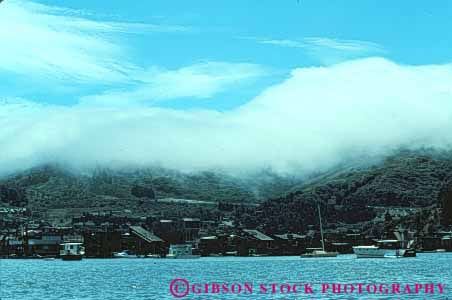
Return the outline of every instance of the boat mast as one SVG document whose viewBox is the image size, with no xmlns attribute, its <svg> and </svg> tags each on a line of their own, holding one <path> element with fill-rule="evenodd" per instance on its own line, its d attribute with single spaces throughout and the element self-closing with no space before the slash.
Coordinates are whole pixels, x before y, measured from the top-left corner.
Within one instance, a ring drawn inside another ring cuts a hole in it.
<svg viewBox="0 0 452 300">
<path fill-rule="evenodd" d="M 323 230 L 321 215 L 320 209 L 320 205 L 318 203 L 318 212 L 320 225 L 321 241 L 322 246 L 322 250 L 325 251 L 324 241 Z"/>
</svg>

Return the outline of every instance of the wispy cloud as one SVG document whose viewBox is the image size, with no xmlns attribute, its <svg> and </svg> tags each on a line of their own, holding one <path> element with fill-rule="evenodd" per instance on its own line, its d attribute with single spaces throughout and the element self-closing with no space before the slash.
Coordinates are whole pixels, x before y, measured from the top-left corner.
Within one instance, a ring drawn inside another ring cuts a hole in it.
<svg viewBox="0 0 452 300">
<path fill-rule="evenodd" d="M 367 41 L 343 39 L 337 39 L 321 37 L 308 37 L 299 40 L 285 39 L 264 39 L 252 38 L 262 44 L 265 44 L 291 48 L 299 48 L 304 50 L 308 54 L 316 58 L 320 61 L 327 64 L 334 63 L 353 58 L 383 54 L 385 51 L 384 47 L 376 43 Z"/>
<path fill-rule="evenodd" d="M 140 82 L 133 87 L 126 90 L 119 90 L 109 91 L 99 95 L 88 96 L 81 99 L 83 104 L 96 105 L 111 105 L 126 104 L 132 102 L 155 101 L 189 97 L 196 98 L 208 98 L 222 92 L 231 87 L 248 83 L 268 74 L 268 70 L 262 66 L 254 64 L 240 63 L 233 63 L 209 61 L 170 70 L 154 67 L 135 75 L 135 80 Z"/>
<path fill-rule="evenodd" d="M 150 101 L 157 101 L 184 97 L 207 98 L 222 92 L 227 88 L 251 81 L 266 74 L 267 70 L 261 66 L 255 64 L 208 61 L 173 69 L 156 66 L 149 67 L 133 63 L 129 46 L 121 41 L 132 34 L 167 33 L 183 33 L 192 32 L 192 28 L 187 26 L 119 22 L 100 20 L 99 16 L 93 17 L 89 12 L 46 5 L 24 0 L 8 0 L 0 8 L 0 39 L 2 43 L 0 50 L 0 75 L 12 74 L 15 81 L 26 81 L 33 80 L 34 84 L 43 82 L 52 86 L 51 92 L 61 85 L 88 84 L 106 90 L 97 95 L 82 97 L 81 103 L 92 105 L 98 104 L 115 106 Z M 113 84 L 121 88 L 110 89 Z"/>
<path fill-rule="evenodd" d="M 142 24 L 91 20 L 89 13 L 55 6 L 50 6 L 23 0 L 10 0 L 4 2 L 0 7 L 0 39 L 2 43 L 0 50 L 0 72 L 7 72 L 38 80 L 65 80 L 65 81 L 106 83 L 130 81 L 129 73 L 136 72 L 137 67 L 130 63 L 126 54 L 127 48 L 117 42 L 118 35 L 145 32 L 179 32 L 189 30 L 185 27 L 150 24 Z"/>
<path fill-rule="evenodd" d="M 354 40 L 347 40 L 335 39 L 320 37 L 308 37 L 300 40 L 278 39 L 263 39 L 258 41 L 264 44 L 270 44 L 287 47 L 300 48 L 320 47 L 324 47 L 342 51 L 363 52 L 379 51 L 383 51 L 383 47 L 376 43 L 364 41 Z"/>
<path fill-rule="evenodd" d="M 357 52 L 367 52 L 365 53 L 374 52 L 380 52 L 384 51 L 384 47 L 376 43 L 372 42 L 357 40 L 346 40 L 336 39 L 317 37 L 304 38 L 304 40 L 308 45 L 313 46 L 324 47 L 342 51 Z"/>
</svg>

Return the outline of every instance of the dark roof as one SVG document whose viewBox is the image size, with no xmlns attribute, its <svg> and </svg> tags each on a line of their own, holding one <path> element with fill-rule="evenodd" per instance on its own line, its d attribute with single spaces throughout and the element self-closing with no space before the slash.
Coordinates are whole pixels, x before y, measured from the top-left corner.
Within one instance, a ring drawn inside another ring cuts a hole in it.
<svg viewBox="0 0 452 300">
<path fill-rule="evenodd" d="M 251 235 L 257 239 L 260 240 L 267 241 L 271 241 L 274 239 L 270 237 L 259 231 L 255 230 L 244 229 L 243 231 Z"/>
<path fill-rule="evenodd" d="M 141 227 L 142 226 L 130 226 L 131 231 L 138 236 L 144 240 L 148 242 L 163 242 L 163 240 L 157 236 Z"/>
</svg>

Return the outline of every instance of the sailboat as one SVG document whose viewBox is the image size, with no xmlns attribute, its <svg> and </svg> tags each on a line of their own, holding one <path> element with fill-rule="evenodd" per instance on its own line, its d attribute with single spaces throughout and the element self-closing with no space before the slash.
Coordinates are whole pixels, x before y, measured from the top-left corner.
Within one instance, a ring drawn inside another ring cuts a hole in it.
<svg viewBox="0 0 452 300">
<path fill-rule="evenodd" d="M 338 253 L 336 252 L 331 252 L 325 251 L 324 237 L 323 232 L 322 218 L 321 217 L 320 206 L 318 203 L 318 212 L 320 227 L 321 238 L 321 242 L 322 248 L 320 249 L 313 250 L 313 251 L 309 253 L 305 253 L 300 256 L 302 258 L 316 258 L 333 257 L 337 257 Z"/>
</svg>

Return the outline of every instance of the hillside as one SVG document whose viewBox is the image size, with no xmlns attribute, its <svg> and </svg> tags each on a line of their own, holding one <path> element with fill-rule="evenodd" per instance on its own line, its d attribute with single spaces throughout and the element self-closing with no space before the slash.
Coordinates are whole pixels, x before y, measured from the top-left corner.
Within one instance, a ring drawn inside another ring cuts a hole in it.
<svg viewBox="0 0 452 300">
<path fill-rule="evenodd" d="M 154 199 L 171 198 L 178 198 L 200 200 L 212 202 L 255 203 L 282 194 L 300 182 L 294 178 L 282 177 L 268 170 L 247 176 L 238 177 L 212 172 L 185 173 L 159 168 L 154 168 L 113 171 L 99 168 L 88 174 L 75 173 L 54 165 L 47 165 L 22 172 L 6 178 L 0 179 L 0 203 L 17 206 L 27 207 L 34 210 L 81 208 L 128 209 L 135 211 L 149 210 L 151 203 L 156 209 Z"/>
<path fill-rule="evenodd" d="M 267 200 L 259 206 L 260 213 L 253 216 L 246 216 L 245 224 L 252 226 L 260 224 L 268 232 L 304 231 L 308 229 L 309 225 L 318 224 L 316 213 L 316 203 L 320 203 L 322 211 L 328 222 L 333 224 L 348 223 L 352 224 L 369 222 L 376 217 L 375 207 L 406 207 L 422 209 L 438 207 L 442 198 L 440 194 L 451 184 L 452 174 L 452 157 L 451 152 L 440 152 L 430 151 L 416 152 L 404 151 L 390 157 L 377 164 L 364 168 L 346 168 L 320 176 L 292 189 L 289 193 L 284 196 Z"/>
<path fill-rule="evenodd" d="M 317 224 L 316 203 L 320 203 L 325 218 L 332 228 L 341 224 L 368 223 L 376 217 L 376 207 L 436 208 L 446 193 L 450 199 L 450 192 L 446 192 L 452 179 L 452 153 L 425 150 L 421 152 L 403 151 L 381 160 L 365 164 L 356 161 L 337 166 L 327 172 L 313 175 L 303 180 L 295 177 L 282 177 L 268 170 L 264 170 L 251 175 L 238 177 L 214 172 L 183 173 L 178 171 L 159 168 L 133 169 L 116 171 L 98 168 L 88 174 L 75 173 L 54 165 L 49 165 L 28 170 L 0 180 L 0 205 L 28 207 L 33 212 L 42 212 L 75 209 L 79 211 L 102 210 L 128 210 L 137 215 L 158 214 L 162 216 L 176 215 L 199 216 L 207 211 L 188 202 L 168 202 L 163 199 L 171 198 L 199 200 L 208 204 L 209 209 L 225 209 L 215 205 L 216 202 L 253 204 L 260 203 L 257 209 L 251 206 L 244 211 L 237 211 L 236 215 L 246 227 L 262 227 L 268 232 L 306 231 L 310 225 Z"/>
</svg>

